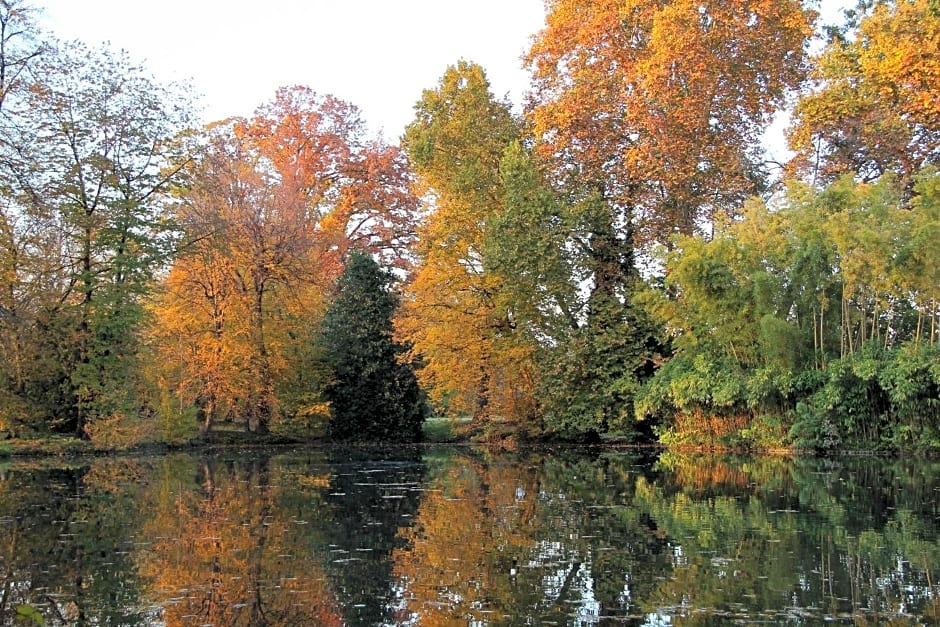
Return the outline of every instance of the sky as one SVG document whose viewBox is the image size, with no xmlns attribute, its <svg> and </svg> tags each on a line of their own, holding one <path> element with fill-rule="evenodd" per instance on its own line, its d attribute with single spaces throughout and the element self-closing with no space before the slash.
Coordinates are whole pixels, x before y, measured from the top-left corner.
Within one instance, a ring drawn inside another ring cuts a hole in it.
<svg viewBox="0 0 940 627">
<path fill-rule="evenodd" d="M 476 62 L 485 68 L 494 93 L 519 105 L 529 80 L 520 60 L 534 34 L 544 26 L 544 0 L 139 0 L 34 0 L 43 10 L 42 27 L 60 39 L 77 39 L 92 45 L 108 42 L 112 48 L 125 50 L 133 62 L 141 62 L 159 81 L 189 80 L 202 105 L 205 122 L 236 115 L 248 116 L 282 86 L 307 85 L 319 94 L 331 94 L 358 107 L 373 134 L 380 131 L 394 143 L 413 117 L 413 107 L 425 89 L 434 89 L 447 67 L 461 59 Z"/>
<path fill-rule="evenodd" d="M 235 115 L 249 116 L 258 106 L 272 99 L 278 86 L 304 85 L 323 95 L 331 94 L 357 106 L 373 134 L 380 132 L 394 144 L 413 117 L 413 107 L 425 89 L 434 89 L 447 67 L 462 59 L 479 63 L 487 72 L 493 92 L 519 106 L 530 80 L 520 61 L 533 36 L 544 26 L 544 0 L 34 0 L 44 10 L 41 24 L 60 39 L 77 39 L 92 45 L 108 42 L 112 48 L 125 50 L 133 62 L 141 62 L 160 81 L 190 81 L 206 122 Z M 764 142 L 771 158 L 785 160 L 782 134 L 787 118 L 784 114 L 766 135 Z M 818 5 L 824 22 L 838 21 L 841 8 L 855 0 L 820 0 Z"/>
</svg>

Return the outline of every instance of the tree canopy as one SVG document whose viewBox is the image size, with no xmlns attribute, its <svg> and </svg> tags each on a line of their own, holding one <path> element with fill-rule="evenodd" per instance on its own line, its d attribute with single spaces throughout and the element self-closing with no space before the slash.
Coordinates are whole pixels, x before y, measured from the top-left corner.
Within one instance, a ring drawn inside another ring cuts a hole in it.
<svg viewBox="0 0 940 627">
<path fill-rule="evenodd" d="M 155 438 L 178 442 L 223 429 L 343 439 L 415 440 L 428 411 L 464 422 L 481 438 L 656 439 L 665 443 L 767 447 L 936 446 L 940 443 L 940 257 L 940 95 L 940 11 L 935 0 L 865 0 L 839 26 L 819 25 L 815 4 L 806 0 L 548 0 L 545 22 L 522 59 L 532 79 L 525 103 L 495 96 L 483 66 L 460 59 L 420 96 L 398 146 L 368 135 L 356 105 L 305 86 L 282 87 L 250 115 L 197 125 L 186 86 L 160 83 L 122 53 L 58 40 L 38 30 L 25 0 L 0 1 L 0 429 L 26 434 L 72 433 L 107 448 Z M 762 147 L 772 120 L 789 118 L 790 161 L 774 171 Z"/>
</svg>

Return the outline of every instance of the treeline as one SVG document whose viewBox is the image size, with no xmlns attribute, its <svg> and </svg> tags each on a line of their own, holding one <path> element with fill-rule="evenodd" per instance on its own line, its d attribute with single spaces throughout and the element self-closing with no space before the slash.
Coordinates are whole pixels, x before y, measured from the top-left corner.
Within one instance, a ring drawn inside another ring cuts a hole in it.
<svg viewBox="0 0 940 627">
<path fill-rule="evenodd" d="M 484 437 L 659 439 L 666 443 L 812 447 L 940 444 L 940 174 L 940 10 L 932 0 L 862 2 L 841 28 L 823 29 L 808 2 L 767 0 L 687 2 L 553 0 L 525 58 L 533 81 L 522 113 L 492 94 L 482 67 L 461 60 L 421 97 L 398 147 L 367 137 L 355 106 L 301 87 L 283 89 L 251 116 L 197 126 L 183 88 L 158 84 L 120 55 L 45 38 L 32 24 L 29 6 L 15 1 L 1 4 L 0 255 L 0 427 L 18 433 L 70 432 L 113 446 L 146 438 L 181 439 L 229 422 L 251 430 L 410 440 L 427 411 L 470 420 Z M 759 142 L 774 116 L 793 105 L 787 138 L 794 155 L 786 164 L 769 164 Z"/>
<path fill-rule="evenodd" d="M 0 94 L 0 345 L 0 430 L 20 435 L 55 432 L 75 434 L 104 446 L 122 446 L 146 439 L 183 440 L 225 421 L 263 434 L 271 429 L 323 433 L 329 399 L 338 386 L 321 325 L 350 251 L 361 248 L 397 268 L 408 265 L 419 207 L 407 161 L 400 149 L 367 137 L 356 107 L 303 87 L 281 89 L 249 119 L 234 118 L 199 127 L 184 85 L 161 85 L 121 54 L 46 37 L 34 26 L 34 9 L 22 1 L 0 2 Z M 378 341 L 377 349 L 403 352 L 379 320 L 359 339 Z M 408 415 L 423 417 L 423 399 L 403 378 L 396 389 L 417 405 Z M 387 282 L 378 264 L 367 267 L 378 286 Z M 389 438 L 414 438 L 414 426 L 408 426 Z M 376 312 L 390 317 L 388 306 Z"/>
<path fill-rule="evenodd" d="M 522 117 L 491 95 L 480 67 L 458 63 L 421 100 L 402 142 L 421 181 L 435 192 L 435 209 L 419 233 L 421 263 L 411 284 L 401 327 L 427 365 L 420 373 L 437 404 L 456 415 L 474 415 L 497 435 L 506 430 L 575 438 L 617 435 L 631 440 L 654 437 L 671 444 L 811 447 L 939 444 L 940 373 L 938 357 L 938 211 L 936 162 L 940 156 L 939 9 L 927 0 L 859 4 L 842 29 L 829 28 L 824 42 L 813 37 L 815 14 L 799 2 L 615 2 L 549 1 L 547 21 L 525 58 L 534 80 Z M 759 145 L 759 138 L 788 97 L 795 100 L 787 138 L 794 155 L 776 178 Z"/>
</svg>

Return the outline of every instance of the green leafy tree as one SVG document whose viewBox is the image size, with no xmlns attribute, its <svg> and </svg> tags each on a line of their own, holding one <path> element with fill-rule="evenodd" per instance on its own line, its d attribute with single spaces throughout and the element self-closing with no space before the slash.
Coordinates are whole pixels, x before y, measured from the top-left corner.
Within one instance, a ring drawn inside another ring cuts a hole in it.
<svg viewBox="0 0 940 627">
<path fill-rule="evenodd" d="M 336 296 L 325 317 L 322 336 L 326 358 L 334 379 L 326 386 L 325 395 L 331 404 L 331 420 L 328 431 L 332 438 L 342 440 L 412 441 L 420 439 L 422 424 L 427 415 L 427 406 L 411 364 L 401 361 L 409 347 L 394 340 L 393 317 L 398 306 L 398 298 L 390 289 L 394 277 L 365 253 L 353 250 L 350 255 L 343 274 L 339 279 Z"/>
<path fill-rule="evenodd" d="M 185 160 L 175 139 L 189 124 L 189 100 L 177 89 L 159 84 L 123 55 L 72 43 L 44 44 L 40 55 L 29 58 L 17 53 L 5 81 L 0 139 L 4 245 L 6 319 L 30 345 L 13 346 L 12 393 L 37 407 L 38 423 L 92 437 L 99 418 L 135 421 L 140 409 L 143 370 L 138 360 L 138 333 L 144 323 L 143 303 L 149 293 L 155 273 L 164 268 L 173 245 L 175 228 L 167 218 L 168 187 Z M 40 356 L 33 365 L 21 360 L 27 353 Z M 12 28 L 10 9 L 5 24 Z"/>
<path fill-rule="evenodd" d="M 619 234 L 612 224 L 610 202 L 598 191 L 579 199 L 582 189 L 553 188 L 539 159 L 516 142 L 505 151 L 500 166 L 504 208 L 491 222 L 487 235 L 487 259 L 504 286 L 497 301 L 513 321 L 517 333 L 537 347 L 539 411 L 546 430 L 564 437 L 578 439 L 612 431 L 636 435 L 632 398 L 640 382 L 652 372 L 654 354 L 661 349 L 656 339 L 658 334 L 646 313 L 632 300 L 641 281 L 634 262 L 631 228 Z"/>
</svg>

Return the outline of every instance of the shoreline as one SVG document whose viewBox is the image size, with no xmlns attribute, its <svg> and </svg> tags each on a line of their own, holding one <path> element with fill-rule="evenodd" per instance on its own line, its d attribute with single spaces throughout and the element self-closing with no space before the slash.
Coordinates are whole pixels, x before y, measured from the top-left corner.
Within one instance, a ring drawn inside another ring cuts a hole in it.
<svg viewBox="0 0 940 627">
<path fill-rule="evenodd" d="M 258 435 L 249 433 L 221 432 L 204 439 L 198 438 L 181 443 L 147 442 L 124 448 L 108 448 L 97 446 L 92 441 L 69 437 L 16 438 L 0 440 L 0 461 L 17 459 L 99 457 L 134 455 L 156 455 L 180 452 L 211 452 L 238 449 L 288 449 L 297 447 L 383 449 L 399 447 L 469 447 L 515 453 L 531 451 L 571 450 L 600 451 L 629 450 L 696 456 L 720 455 L 727 456 L 816 457 L 820 458 L 863 457 L 897 458 L 910 456 L 931 458 L 940 457 L 940 449 L 920 448 L 885 449 L 840 449 L 821 452 L 790 447 L 778 447 L 767 449 L 697 445 L 668 446 L 656 443 L 599 442 L 585 443 L 556 440 L 529 441 L 508 446 L 497 443 L 464 438 L 440 440 L 431 439 L 415 442 L 352 442 L 334 441 L 324 438 L 301 438 L 275 434 Z"/>
</svg>

